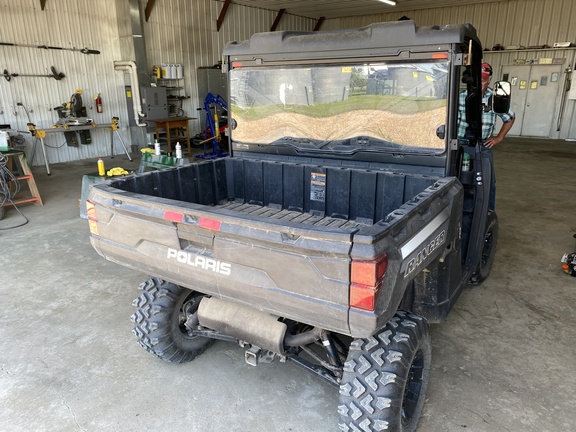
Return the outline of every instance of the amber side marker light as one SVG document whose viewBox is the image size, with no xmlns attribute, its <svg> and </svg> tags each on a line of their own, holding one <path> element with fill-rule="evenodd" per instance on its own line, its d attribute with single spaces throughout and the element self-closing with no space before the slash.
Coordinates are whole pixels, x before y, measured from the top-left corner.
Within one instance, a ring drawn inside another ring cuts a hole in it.
<svg viewBox="0 0 576 432">
<path fill-rule="evenodd" d="M 350 293 L 349 305 L 353 308 L 369 311 L 374 311 L 376 306 L 378 295 L 387 269 L 388 261 L 387 254 L 383 254 L 373 260 L 353 260 L 351 264 Z"/>
<path fill-rule="evenodd" d="M 96 216 L 96 212 L 95 205 L 92 201 L 88 200 L 86 202 L 86 210 L 88 219 L 89 227 L 91 234 L 96 235 L 94 236 L 99 236 L 98 227 L 98 221 Z"/>
</svg>

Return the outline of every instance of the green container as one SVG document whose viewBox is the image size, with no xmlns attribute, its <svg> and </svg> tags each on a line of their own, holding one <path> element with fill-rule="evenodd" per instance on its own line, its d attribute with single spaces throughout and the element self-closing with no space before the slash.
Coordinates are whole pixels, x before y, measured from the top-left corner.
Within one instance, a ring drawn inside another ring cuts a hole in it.
<svg viewBox="0 0 576 432">
<path fill-rule="evenodd" d="M 140 161 L 140 165 L 138 171 L 139 173 L 144 172 L 146 168 L 157 169 L 164 169 L 184 165 L 189 163 L 189 160 L 186 158 L 178 158 L 165 155 L 157 155 L 150 153 L 143 153 Z"/>
</svg>

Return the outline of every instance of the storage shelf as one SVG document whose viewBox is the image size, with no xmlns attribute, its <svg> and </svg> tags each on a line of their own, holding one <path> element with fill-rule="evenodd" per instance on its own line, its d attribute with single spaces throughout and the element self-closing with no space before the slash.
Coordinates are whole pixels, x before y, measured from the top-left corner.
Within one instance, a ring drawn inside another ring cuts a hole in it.
<svg viewBox="0 0 576 432">
<path fill-rule="evenodd" d="M 181 78 L 158 78 L 156 79 L 158 86 L 166 89 L 168 104 L 168 117 L 177 117 L 185 114 L 182 109 L 182 101 L 191 98 L 183 93 L 185 89 L 183 84 L 184 77 Z"/>
</svg>

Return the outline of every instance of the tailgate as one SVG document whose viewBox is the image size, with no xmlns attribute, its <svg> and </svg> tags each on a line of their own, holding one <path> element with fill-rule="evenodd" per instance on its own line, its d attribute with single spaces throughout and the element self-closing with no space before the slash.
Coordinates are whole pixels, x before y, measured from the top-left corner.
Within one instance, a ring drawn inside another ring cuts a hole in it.
<svg viewBox="0 0 576 432">
<path fill-rule="evenodd" d="M 95 204 L 98 235 L 91 234 L 91 243 L 100 254 L 110 260 L 204 293 L 221 298 L 230 299 L 273 314 L 341 333 L 348 334 L 350 252 L 354 233 L 358 231 L 358 224 L 331 218 L 321 218 L 297 212 L 266 210 L 259 206 L 252 206 L 228 204 L 222 207 L 212 207 L 121 191 L 104 184 L 93 187 L 89 200 Z"/>
</svg>

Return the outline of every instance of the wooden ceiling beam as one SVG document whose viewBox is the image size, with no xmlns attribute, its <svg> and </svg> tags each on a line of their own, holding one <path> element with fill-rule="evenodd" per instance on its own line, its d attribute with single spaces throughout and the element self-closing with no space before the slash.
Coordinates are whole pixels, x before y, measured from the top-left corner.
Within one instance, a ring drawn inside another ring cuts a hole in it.
<svg viewBox="0 0 576 432">
<path fill-rule="evenodd" d="M 151 14 L 155 4 L 155 0 L 148 0 L 146 5 L 145 12 L 145 20 L 147 23 Z"/>
<path fill-rule="evenodd" d="M 316 23 L 315 27 L 314 27 L 313 31 L 319 31 L 325 19 L 325 17 L 320 17 Z"/>
<path fill-rule="evenodd" d="M 285 10 L 284 8 L 279 10 L 274 22 L 271 28 L 270 29 L 271 32 L 275 31 L 286 9 Z"/>
<path fill-rule="evenodd" d="M 227 12 L 229 6 L 231 2 L 231 0 L 225 0 L 225 2 L 221 11 L 219 17 L 217 21 L 217 31 L 219 31 L 221 27 Z"/>
</svg>

